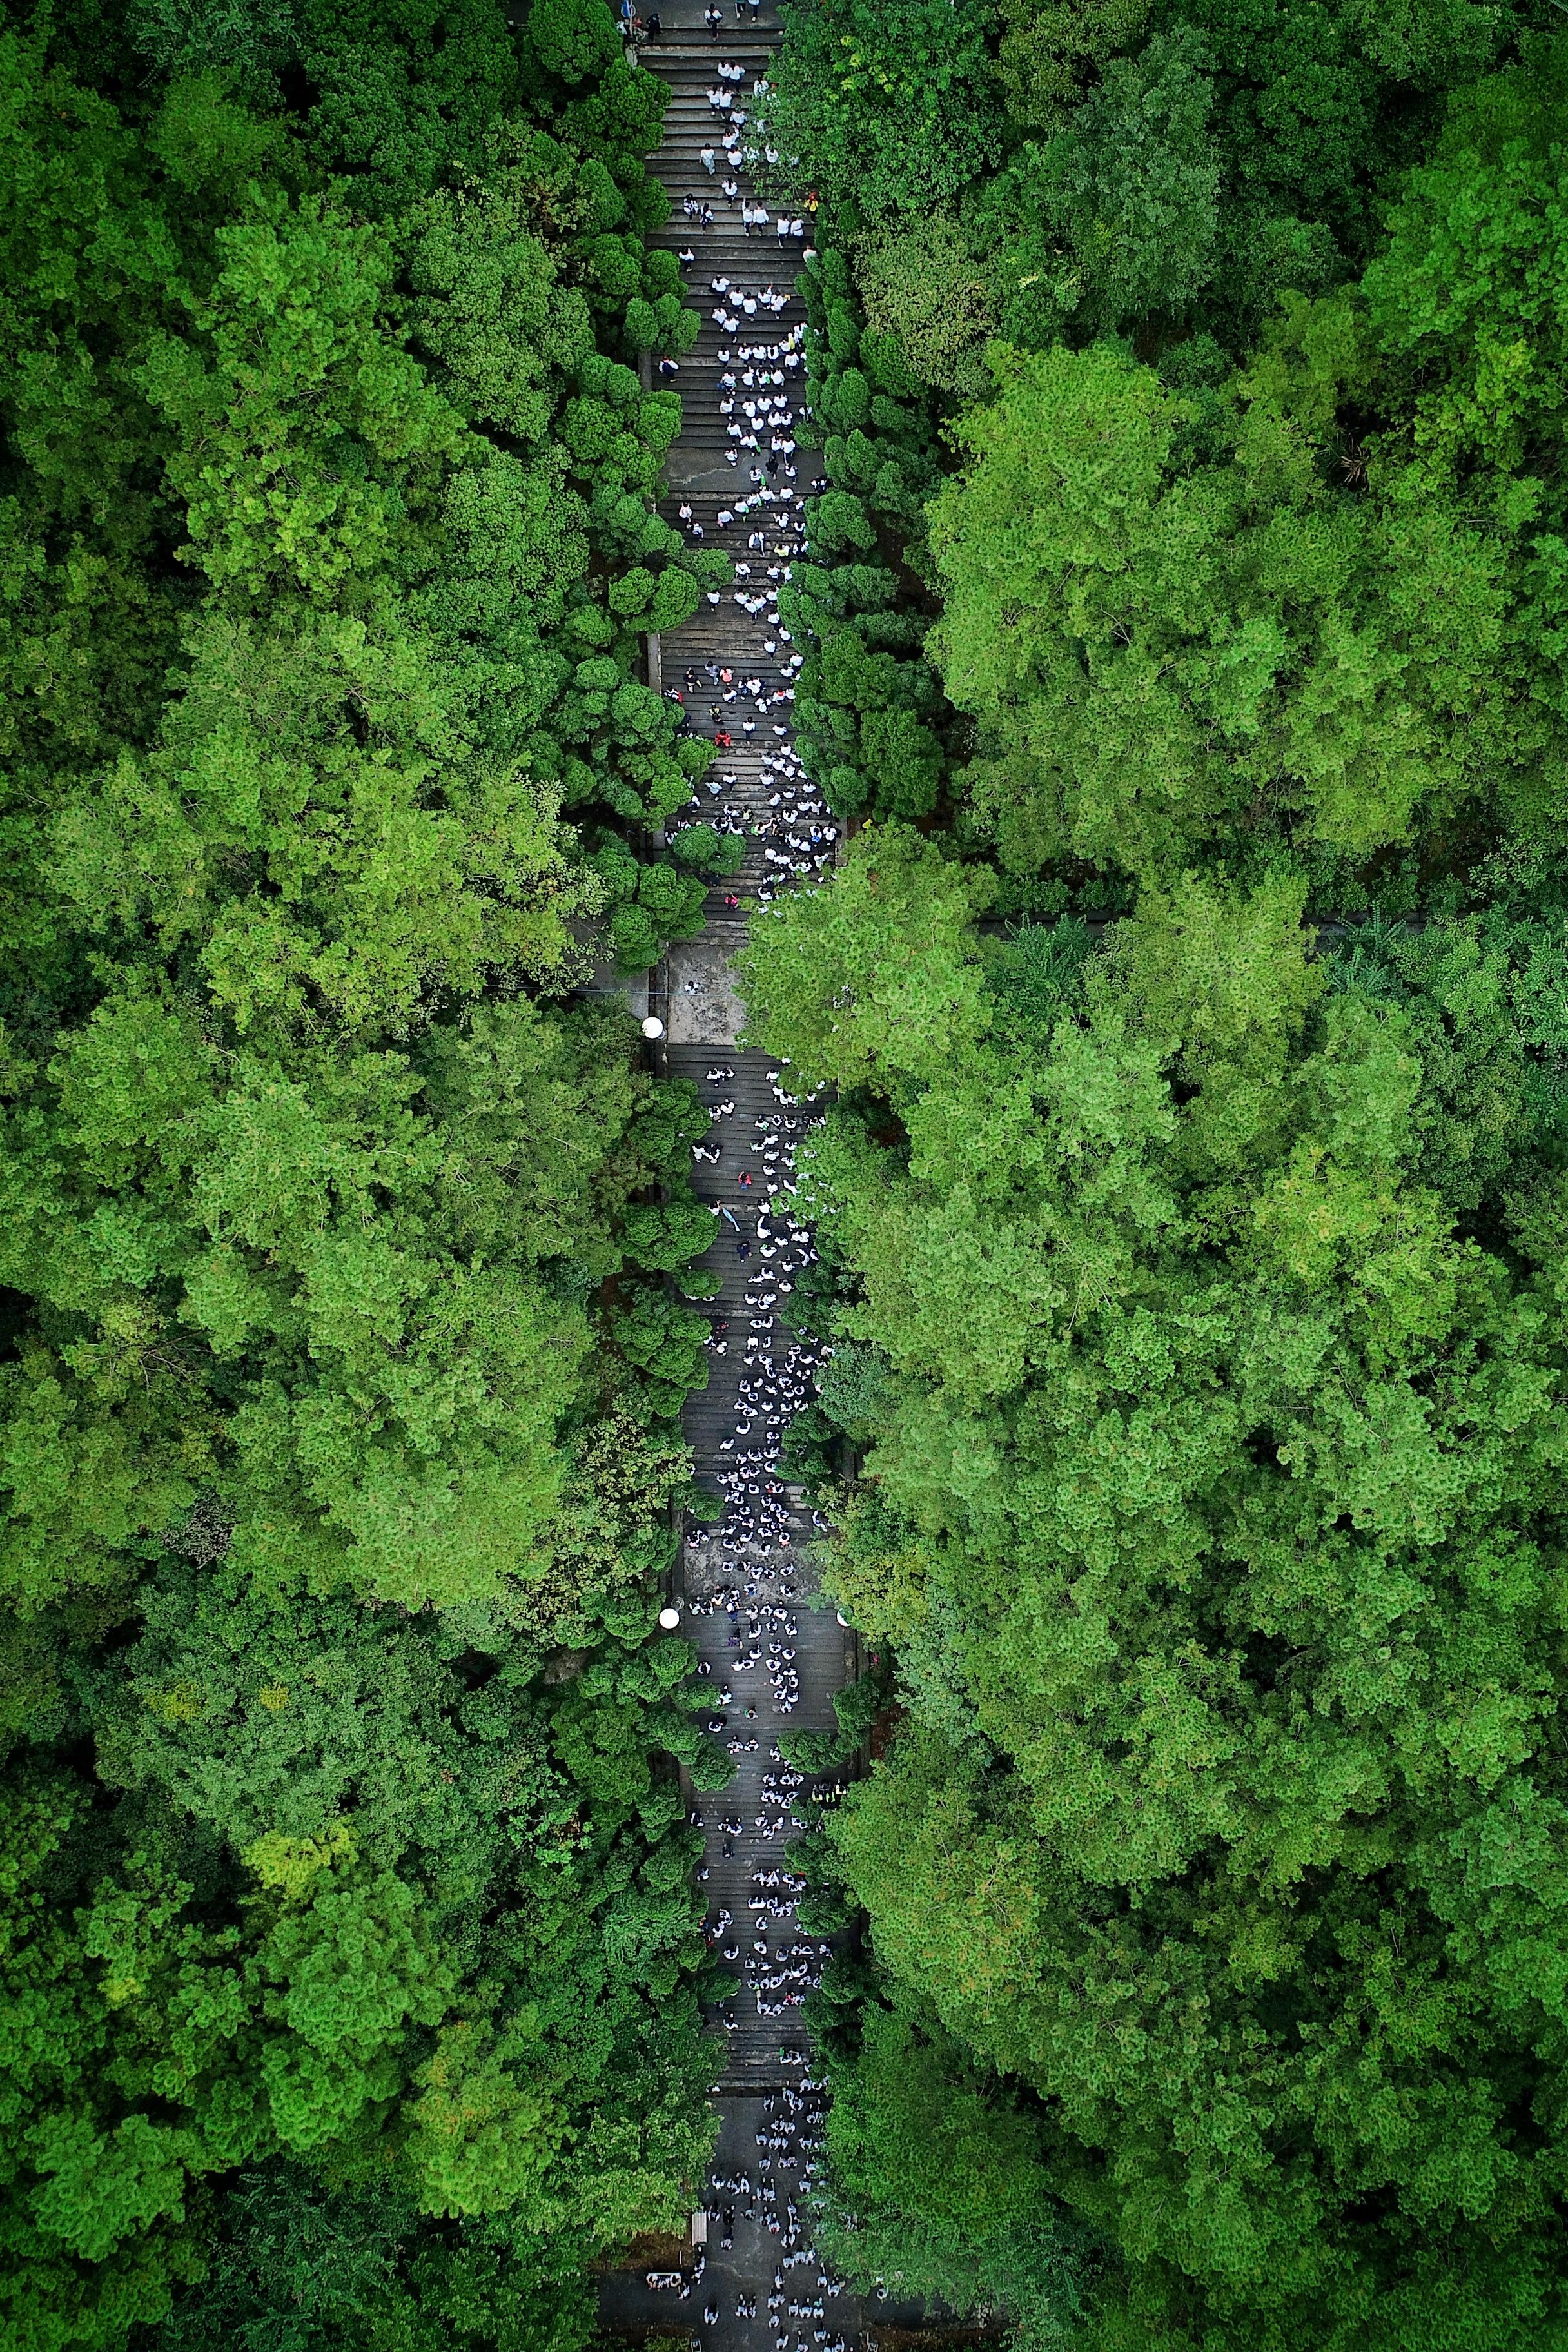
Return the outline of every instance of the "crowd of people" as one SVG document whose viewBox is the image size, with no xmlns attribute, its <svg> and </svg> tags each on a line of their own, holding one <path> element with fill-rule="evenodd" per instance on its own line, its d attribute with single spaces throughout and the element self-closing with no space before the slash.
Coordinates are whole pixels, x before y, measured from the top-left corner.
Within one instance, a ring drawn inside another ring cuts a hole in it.
<svg viewBox="0 0 1568 2352">
<path fill-rule="evenodd" d="M 762 2328 L 775 2352 L 787 2352 L 793 2341 L 798 2352 L 847 2352 L 855 2332 L 851 2317 L 832 2308 L 844 2291 L 843 2283 L 829 2273 L 812 2237 L 811 2198 L 820 2166 L 826 2109 L 825 2085 L 808 2073 L 772 2092 L 762 2102 L 751 2135 L 755 2155 L 751 2162 L 714 2169 L 709 2187 L 717 2195 L 718 2248 L 729 2253 L 741 2229 L 749 2228 L 773 2240 L 771 2279 L 761 2306 Z M 648 2272 L 648 2286 L 673 2290 L 683 2302 L 706 2284 L 707 2261 L 700 2252 L 689 2273 Z M 733 2319 L 746 2323 L 759 2318 L 758 2289 L 751 2284 L 731 2287 Z M 702 2319 L 710 2330 L 728 2317 L 722 2289 L 706 2285 Z"/>
<path fill-rule="evenodd" d="M 795 1152 L 817 1115 L 774 1071 L 769 1080 L 773 1107 L 758 1114 L 738 1165 L 730 1124 L 738 1117 L 736 1065 L 718 1059 L 702 1071 L 714 1138 L 696 1147 L 701 1171 L 717 1177 L 729 1232 L 753 1244 L 759 1260 L 746 1276 L 743 1318 L 719 1311 L 708 1344 L 722 1363 L 723 1432 L 698 1470 L 721 1488 L 723 1517 L 687 1536 L 684 1599 L 700 1652 L 697 1671 L 714 1708 L 703 1719 L 746 1767 L 745 1777 L 691 1815 L 709 1833 L 701 1881 L 721 1883 L 710 1904 L 706 1936 L 731 1983 L 716 2013 L 729 2037 L 762 2025 L 786 2032 L 830 1963 L 831 1941 L 801 1933 L 795 1914 L 807 1883 L 776 1850 L 805 1826 L 803 1793 L 818 1805 L 843 1795 L 843 1780 L 811 1780 L 784 1759 L 770 1730 L 801 1704 L 806 1534 L 824 1523 L 793 1490 L 781 1460 L 789 1423 L 812 1395 L 820 1348 L 784 1327 L 776 1311 L 815 1255 L 809 1229 L 794 1213 Z M 715 2174 L 709 2196 L 721 2196 L 720 2253 L 733 2299 L 711 2286 L 701 2309 L 705 2330 L 733 2326 L 748 2341 L 789 2352 L 847 2352 L 847 2339 L 829 2316 L 839 2285 L 822 2268 L 810 2233 L 810 2189 L 821 2137 L 822 2087 L 809 2080 L 767 2096 L 755 2126 L 755 2168 Z M 758 2242 L 776 2246 L 772 2291 L 760 2298 Z M 702 2284 L 707 2257 L 700 2253 L 676 2292 L 689 2297 Z M 780 2070 L 802 2063 L 805 2053 L 783 2041 L 771 2063 Z M 813 2292 L 785 2284 L 796 2263 L 817 2273 Z"/>
<path fill-rule="evenodd" d="M 816 1255 L 808 1226 L 795 1214 L 795 1153 L 816 1115 L 774 1073 L 772 1102 L 745 1131 L 736 1068 L 721 1052 L 703 1072 L 711 1128 L 694 1151 L 697 1175 L 721 1218 L 721 1255 L 744 1270 L 741 1305 L 716 1306 L 708 1343 L 715 1366 L 704 1410 L 721 1405 L 721 1425 L 696 1465 L 723 1501 L 721 1519 L 687 1535 L 683 1598 L 699 1646 L 705 1724 L 737 1759 L 736 1780 L 690 1816 L 706 1830 L 707 1939 L 728 1980 L 715 2011 L 738 2071 L 758 2064 L 789 2085 L 729 2109 L 725 2141 L 752 2141 L 745 2157 L 720 2164 L 709 2185 L 710 2242 L 679 2273 L 648 2273 L 648 2284 L 700 2302 L 703 2328 L 772 2352 L 847 2352 L 848 2334 L 831 2315 L 838 2290 L 814 2246 L 809 2207 L 821 2145 L 825 2095 L 800 2039 L 802 2009 L 832 1958 L 829 1940 L 801 1932 L 796 1909 L 806 1885 L 780 1847 L 803 1828 L 806 1790 L 815 1805 L 843 1795 L 842 1781 L 807 1780 L 780 1752 L 782 1727 L 822 1690 L 825 1621 L 804 1613 L 811 1515 L 784 1467 L 786 1429 L 812 1395 L 821 1349 L 784 1322 L 795 1283 Z M 803 324 L 785 319 L 789 290 L 731 264 L 709 269 L 710 334 L 684 363 L 666 360 L 661 373 L 697 392 L 687 415 L 718 417 L 721 456 L 702 442 L 702 475 L 674 501 L 674 519 L 693 545 L 720 546 L 734 559 L 732 588 L 707 590 L 709 611 L 733 614 L 735 654 L 691 661 L 672 678 L 668 639 L 664 672 L 684 730 L 705 735 L 717 748 L 698 816 L 746 842 L 747 864 L 725 901 L 736 912 L 820 875 L 833 858 L 838 832 L 792 743 L 793 709 L 802 661 L 779 599 L 806 546 L 806 498 L 826 485 L 799 478 L 795 414 L 805 364 Z M 773 234 L 791 259 L 807 245 L 811 209 L 773 215 L 746 188 L 747 70 L 720 55 L 709 71 L 713 131 L 684 203 L 685 235 L 740 226 L 752 238 Z M 716 48 L 726 19 L 715 1 L 704 19 Z M 721 491 L 710 488 L 715 465 L 735 477 Z"/>
<path fill-rule="evenodd" d="M 795 1586 L 785 1578 L 779 1586 L 784 1601 L 760 1599 L 757 1586 L 749 1580 L 744 1589 L 721 1585 L 708 1599 L 692 1598 L 688 1605 L 697 1613 L 727 1611 L 732 1627 L 727 1645 L 742 1653 L 721 1668 L 714 1693 L 715 1705 L 723 1707 L 736 1703 L 732 1676 L 751 1675 L 763 1665 L 763 1639 L 767 1640 L 765 1668 L 776 1713 L 791 1713 L 799 1697 L 799 1678 L 795 1664 L 795 1620 L 786 1602 L 794 1597 Z M 748 1719 L 756 1719 L 756 1706 L 745 1704 L 753 1686 L 749 1684 L 742 1697 Z M 697 1665 L 699 1677 L 710 1677 L 715 1670 L 706 1657 Z M 746 1623 L 743 1635 L 739 1627 L 743 1609 Z"/>
<path fill-rule="evenodd" d="M 633 63 L 647 42 L 661 40 L 664 28 L 659 10 L 650 9 L 646 16 L 637 9 L 634 0 L 618 0 L 616 13 L 621 33 Z M 760 19 L 762 0 L 733 0 L 734 21 L 755 25 Z M 710 0 L 704 17 L 710 39 L 716 40 L 724 22 L 723 10 Z"/>
</svg>

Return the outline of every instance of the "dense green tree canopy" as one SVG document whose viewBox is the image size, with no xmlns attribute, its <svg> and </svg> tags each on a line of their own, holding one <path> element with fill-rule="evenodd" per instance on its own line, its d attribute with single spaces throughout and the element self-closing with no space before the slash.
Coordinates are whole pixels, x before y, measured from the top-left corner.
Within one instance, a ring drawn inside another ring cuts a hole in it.
<svg viewBox="0 0 1568 2352">
<path fill-rule="evenodd" d="M 3 716 L 5 751 L 0 1584 L 5 1630 L 4 2300 L 11 2338 L 40 2352 L 195 2341 L 582 2343 L 593 2320 L 584 2261 L 684 2211 L 708 2146 L 696 1981 L 703 1962 L 677 1761 L 711 1769 L 683 1689 L 689 1646 L 650 1637 L 690 1463 L 674 1416 L 704 1373 L 700 1322 L 664 1287 L 711 1235 L 685 1174 L 706 1117 L 690 1087 L 652 1079 L 624 1003 L 573 997 L 617 850 L 646 912 L 645 960 L 690 908 L 685 871 L 639 864 L 619 834 L 684 803 L 701 762 L 633 669 L 639 631 L 690 610 L 704 567 L 649 510 L 679 403 L 640 388 L 638 351 L 689 344 L 676 266 L 645 244 L 667 201 L 644 169 L 663 100 L 628 64 L 599 0 L 546 0 L 515 25 L 492 5 L 244 11 L 193 6 L 15 12 L 4 34 Z"/>
<path fill-rule="evenodd" d="M 1334 486 L 1314 411 L 1331 417 L 1360 370 L 1355 313 L 1324 303 L 1299 308 L 1252 373 L 1204 411 L 1106 345 L 1026 359 L 998 400 L 965 423 L 972 467 L 932 509 L 932 547 L 948 596 L 931 646 L 954 701 L 980 714 L 982 757 L 972 772 L 975 812 L 1020 868 L 1074 856 L 1153 876 L 1205 846 L 1243 851 L 1249 833 L 1283 830 L 1356 856 L 1461 821 L 1487 801 L 1546 797 L 1562 761 L 1556 730 L 1542 727 L 1529 662 L 1507 657 L 1543 616 L 1521 614 L 1524 549 L 1510 562 L 1494 518 L 1436 498 L 1428 468 L 1385 459 L 1360 493 Z"/>
<path fill-rule="evenodd" d="M 1564 38 L 1552 0 L 796 0 L 749 126 L 763 185 L 813 217 L 801 445 L 807 555 L 780 584 L 804 759 L 853 835 L 829 880 L 759 915 L 742 966 L 751 1034 L 824 1109 L 800 1172 L 820 1245 L 783 1310 L 828 1350 L 789 1456 L 833 1508 L 824 1570 L 868 1663 L 792 1756 L 808 1769 L 875 1758 L 841 1811 L 802 1799 L 802 1930 L 864 1929 L 811 2002 L 835 2087 L 819 2241 L 858 2280 L 1002 2320 L 1031 2352 L 1542 2352 L 1568 2344 L 1561 1866 L 1568 1140 Z M 24 2351 L 582 2352 L 594 2325 L 586 2263 L 687 2211 L 711 2144 L 699 2001 L 710 1978 L 681 1784 L 724 1778 L 656 1604 L 694 1490 L 679 1414 L 707 1375 L 696 1091 L 652 1076 L 625 1004 L 582 992 L 595 952 L 629 972 L 691 933 L 736 845 L 706 824 L 658 846 L 709 758 L 644 677 L 641 638 L 681 625 L 729 570 L 656 511 L 681 402 L 645 365 L 696 341 L 649 157 L 665 87 L 629 60 L 606 0 L 17 0 L 0 14 L 0 2310 Z"/>
<path fill-rule="evenodd" d="M 869 1911 L 879 1960 L 965 2047 L 1033 2093 L 1040 2186 L 1132 2259 L 1090 2334 L 1105 2345 L 1534 2343 L 1563 2273 L 1553 2123 L 1562 2066 L 1550 1824 L 1563 1798 L 1555 1748 L 1562 1493 L 1561 1181 L 1528 1032 L 1531 964 L 1552 942 L 1458 928 L 1342 960 L 1310 957 L 1295 880 L 1237 895 L 1192 877 L 1113 931 L 1103 952 L 1017 978 L 1005 954 L 984 995 L 952 1006 L 947 1055 L 889 1050 L 890 1071 L 843 1070 L 882 1100 L 831 1114 L 809 1157 L 809 1196 L 855 1285 L 834 1326 L 879 1364 L 863 1489 L 828 1564 L 830 1583 L 863 1631 L 897 1645 L 910 1725 L 831 1830 L 847 1885 Z M 753 949 L 764 1003 L 815 916 L 791 907 Z M 852 922 L 867 839 L 828 893 Z M 870 2195 L 859 2158 L 843 2175 L 852 2205 Z M 884 2202 L 929 2210 L 884 2174 Z"/>
<path fill-rule="evenodd" d="M 1130 0 L 1037 8 L 1003 2 L 964 54 L 973 127 L 861 177 L 820 168 L 825 250 L 808 276 L 812 420 L 827 473 L 791 617 L 810 636 L 798 707 L 811 761 L 858 833 L 831 883 L 756 926 L 746 981 L 754 1034 L 838 1093 L 806 1164 L 823 1262 L 794 1307 L 833 1351 L 794 1455 L 832 1507 L 828 1586 L 893 1676 L 868 1777 L 799 1850 L 823 1916 L 866 1913 L 865 1958 L 833 1969 L 815 2006 L 836 2088 L 823 2226 L 856 2275 L 1007 2315 L 1022 2340 L 1110 2352 L 1499 2352 L 1564 2342 L 1559 1810 L 1565 713 L 1562 698 L 1563 44 L 1547 9 Z M 838 150 L 855 105 L 816 9 L 787 42 L 764 121 L 797 175 Z M 930 747 L 918 792 L 888 719 Z"/>
</svg>

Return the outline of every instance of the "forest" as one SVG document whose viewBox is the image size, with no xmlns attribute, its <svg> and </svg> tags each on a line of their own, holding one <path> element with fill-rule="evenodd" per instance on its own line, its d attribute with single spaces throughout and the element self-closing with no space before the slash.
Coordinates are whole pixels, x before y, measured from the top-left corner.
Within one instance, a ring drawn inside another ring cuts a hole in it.
<svg viewBox="0 0 1568 2352">
<path fill-rule="evenodd" d="M 875 1659 L 816 1759 L 866 1767 L 793 1847 L 814 1931 L 858 1930 L 807 2008 L 833 2094 L 817 2232 L 846 2276 L 994 2325 L 1023 2352 L 1568 2352 L 1568 27 L 1560 0 L 782 0 L 783 39 L 748 131 L 758 184 L 806 213 L 808 548 L 778 598 L 799 648 L 798 749 L 849 836 L 832 878 L 756 913 L 742 965 L 750 1042 L 828 1093 L 797 1173 L 819 1255 L 788 1313 L 831 1352 L 789 1442 L 825 1520 L 823 1586 Z M 658 1602 L 686 1519 L 710 1517 L 680 1420 L 708 1374 L 698 1090 L 655 1074 L 626 1003 L 590 971 L 637 972 L 700 925 L 706 874 L 666 841 L 710 761 L 642 661 L 731 572 L 654 511 L 697 329 L 652 171 L 666 98 L 595 1 L 4 0 L 0 7 L 0 2331 L 13 2352 L 581 2352 L 595 2331 L 594 2263 L 683 2221 L 715 2137 L 701 2011 L 715 1985 L 686 1797 L 730 1776 Z"/>
<path fill-rule="evenodd" d="M 803 1172 L 822 1258 L 805 1314 L 834 1354 L 794 1443 L 834 1518 L 825 1581 L 880 1663 L 845 1706 L 845 1752 L 874 1727 L 871 1768 L 805 1842 L 815 1902 L 865 1931 L 816 1999 L 834 2087 L 826 2223 L 848 2273 L 1003 2320 L 1035 2352 L 1530 2352 L 1567 2343 L 1564 1509 L 1568 1271 L 1568 41 L 1554 8 L 1441 0 L 829 0 L 791 10 L 758 134 L 818 203 L 809 365 L 826 490 L 788 604 L 803 635 L 802 742 L 854 837 L 831 881 L 755 919 L 746 968 L 751 1036 L 832 1095 Z"/>
<path fill-rule="evenodd" d="M 689 1144 L 708 1122 L 690 1086 L 655 1080 L 622 999 L 578 992 L 595 926 L 634 965 L 690 920 L 703 888 L 655 845 L 707 759 L 642 678 L 639 634 L 691 610 L 705 566 L 649 509 L 679 402 L 643 384 L 639 358 L 689 343 L 675 258 L 647 243 L 668 201 L 646 171 L 664 103 L 595 0 L 539 0 L 520 32 L 489 0 L 64 2 L 10 15 L 4 32 L 4 994 L 0 1415 L 4 1625 L 3 2327 L 15 2347 L 577 2346 L 591 2331 L 593 2258 L 684 2217 L 711 2137 L 699 2010 L 705 1954 L 678 1765 L 715 1777 L 685 1691 L 689 1645 L 649 1637 L 690 1475 L 679 1407 L 704 1375 L 703 1320 L 679 1293 L 713 1224 L 690 1194 Z"/>
</svg>

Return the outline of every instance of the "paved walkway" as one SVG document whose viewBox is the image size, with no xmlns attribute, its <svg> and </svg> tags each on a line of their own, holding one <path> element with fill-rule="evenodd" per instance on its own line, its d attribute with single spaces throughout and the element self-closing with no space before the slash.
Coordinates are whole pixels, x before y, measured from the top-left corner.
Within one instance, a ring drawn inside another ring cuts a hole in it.
<svg viewBox="0 0 1568 2352">
<path fill-rule="evenodd" d="M 811 2245 L 806 2203 L 823 2105 L 799 2004 L 826 1963 L 827 1941 L 800 1932 L 785 1853 L 798 1780 L 777 1755 L 781 1731 L 833 1726 L 832 1693 L 854 1672 L 854 1642 L 829 1612 L 805 1608 L 810 1507 L 778 1473 L 781 1435 L 810 1382 L 813 1360 L 777 1313 L 811 1245 L 789 1214 L 792 1152 L 812 1113 L 784 1095 L 776 1066 L 733 1045 L 738 1010 L 726 969 L 758 898 L 832 860 L 833 831 L 793 753 L 792 681 L 798 661 L 773 600 L 799 544 L 799 501 L 813 481 L 815 456 L 788 446 L 802 390 L 804 310 L 790 290 L 805 240 L 744 233 L 739 202 L 751 186 L 728 163 L 710 89 L 731 90 L 743 111 L 779 34 L 772 7 L 740 17 L 731 0 L 717 41 L 702 26 L 703 0 L 670 0 L 643 59 L 672 89 L 658 169 L 674 201 L 661 241 L 695 257 L 685 272 L 703 324 L 698 346 L 674 376 L 685 412 L 660 511 L 747 567 L 735 584 L 661 645 L 664 688 L 682 694 L 697 733 L 730 736 L 693 812 L 744 834 L 746 865 L 710 896 L 704 940 L 669 959 L 668 1068 L 693 1079 L 717 1114 L 697 1188 L 721 1211 L 721 1234 L 706 1262 L 718 1273 L 710 1383 L 684 1417 L 699 1479 L 725 1496 L 725 1519 L 688 1544 L 682 1569 L 686 1613 L 718 1731 L 737 1757 L 731 1786 L 702 1800 L 710 1937 L 728 1965 L 733 1991 L 711 2018 L 720 2141 L 705 2198 L 709 2242 L 679 2273 L 605 2277 L 600 2310 L 612 2330 L 693 2333 L 710 2352 L 844 2352 L 863 2332 L 859 2301 L 823 2270 Z M 682 209 L 689 194 L 714 214 L 707 229 Z"/>
</svg>

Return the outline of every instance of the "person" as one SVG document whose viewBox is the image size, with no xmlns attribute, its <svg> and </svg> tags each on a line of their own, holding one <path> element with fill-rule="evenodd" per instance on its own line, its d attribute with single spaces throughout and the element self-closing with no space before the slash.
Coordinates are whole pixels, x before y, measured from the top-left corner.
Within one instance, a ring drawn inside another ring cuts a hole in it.
<svg viewBox="0 0 1568 2352">
<path fill-rule="evenodd" d="M 704 14 L 704 21 L 708 28 L 710 40 L 716 42 L 722 24 L 722 16 L 721 9 L 717 5 L 711 5 L 711 0 Z"/>
<path fill-rule="evenodd" d="M 717 157 L 716 150 L 710 144 L 700 151 L 700 161 L 710 177 L 713 177 L 716 172 Z"/>
<path fill-rule="evenodd" d="M 661 37 L 662 31 L 661 20 L 658 10 L 649 11 L 646 23 L 646 30 L 648 37 L 656 39 Z"/>
</svg>

